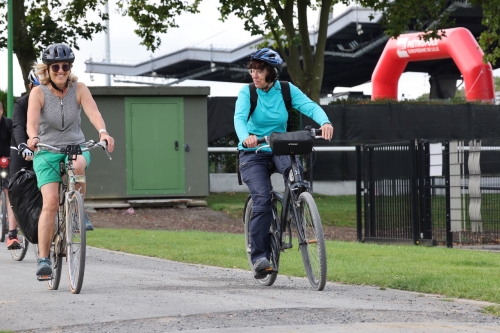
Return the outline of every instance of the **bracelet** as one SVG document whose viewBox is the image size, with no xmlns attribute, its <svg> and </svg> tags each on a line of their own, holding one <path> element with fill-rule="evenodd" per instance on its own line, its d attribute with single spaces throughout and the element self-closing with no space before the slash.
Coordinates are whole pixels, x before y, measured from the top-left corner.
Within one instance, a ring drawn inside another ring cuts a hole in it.
<svg viewBox="0 0 500 333">
<path fill-rule="evenodd" d="M 104 130 L 105 131 L 102 130 L 100 131 L 99 132 L 99 137 L 104 133 L 108 134 L 109 136 L 109 133 L 108 132 Z"/>
<path fill-rule="evenodd" d="M 39 137 L 38 136 L 34 136 L 36 137 L 31 138 L 31 140 L 36 139 L 38 139 L 40 141 Z"/>
</svg>

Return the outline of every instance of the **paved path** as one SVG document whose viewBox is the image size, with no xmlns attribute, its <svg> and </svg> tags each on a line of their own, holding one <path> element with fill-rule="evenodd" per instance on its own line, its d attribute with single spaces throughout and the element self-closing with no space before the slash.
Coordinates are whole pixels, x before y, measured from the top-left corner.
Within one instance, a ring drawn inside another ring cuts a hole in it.
<svg viewBox="0 0 500 333">
<path fill-rule="evenodd" d="M 65 262 L 59 291 L 48 291 L 45 282 L 37 282 L 35 276 L 36 260 L 31 247 L 23 262 L 15 262 L 10 257 L 10 253 L 2 248 L 0 252 L 0 278 L 2 282 L 0 293 L 0 330 L 11 330 L 25 332 L 179 332 L 262 332 L 264 326 L 274 332 L 459 332 L 500 332 L 500 319 L 479 313 L 487 303 L 461 300 L 448 301 L 436 296 L 363 286 L 353 286 L 329 283 L 323 292 L 312 291 L 307 280 L 280 276 L 272 287 L 260 287 L 248 271 L 186 264 L 92 248 L 88 248 L 87 265 L 82 293 L 74 296 L 69 290 Z"/>
</svg>

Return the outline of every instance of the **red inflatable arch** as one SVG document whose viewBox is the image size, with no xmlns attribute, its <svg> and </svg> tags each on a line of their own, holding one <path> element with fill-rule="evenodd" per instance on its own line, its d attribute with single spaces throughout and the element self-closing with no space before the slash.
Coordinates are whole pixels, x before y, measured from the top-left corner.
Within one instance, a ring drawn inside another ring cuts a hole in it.
<svg viewBox="0 0 500 333">
<path fill-rule="evenodd" d="M 493 101 L 495 94 L 492 66 L 482 62 L 483 53 L 470 31 L 464 28 L 446 29 L 446 37 L 426 41 L 418 38 L 423 33 L 416 33 L 400 35 L 397 39 L 389 39 L 372 75 L 372 100 L 385 98 L 397 100 L 398 92 L 398 81 L 408 62 L 449 58 L 453 59 L 463 76 L 465 83 L 466 101 Z"/>
</svg>

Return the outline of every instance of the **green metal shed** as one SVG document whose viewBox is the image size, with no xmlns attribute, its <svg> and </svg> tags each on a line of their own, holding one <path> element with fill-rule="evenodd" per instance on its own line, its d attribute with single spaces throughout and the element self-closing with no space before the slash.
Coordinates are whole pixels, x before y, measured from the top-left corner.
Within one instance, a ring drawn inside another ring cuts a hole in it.
<svg viewBox="0 0 500 333">
<path fill-rule="evenodd" d="M 87 190 L 86 199 L 96 200 L 137 199 L 182 198 L 203 197 L 209 194 L 208 154 L 207 149 L 207 97 L 210 92 L 210 87 L 89 87 L 91 92 L 106 123 L 107 130 L 116 140 L 111 162 L 104 152 L 94 149 L 91 154 L 92 161 L 87 172 Z M 82 129 L 87 140 L 92 139 L 97 140 L 99 135 L 82 112 Z"/>
</svg>

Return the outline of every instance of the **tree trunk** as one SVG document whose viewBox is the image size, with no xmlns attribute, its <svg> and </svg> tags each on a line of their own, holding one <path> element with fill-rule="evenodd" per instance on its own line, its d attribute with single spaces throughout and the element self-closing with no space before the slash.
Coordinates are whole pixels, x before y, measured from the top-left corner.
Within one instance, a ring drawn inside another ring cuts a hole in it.
<svg viewBox="0 0 500 333">
<path fill-rule="evenodd" d="M 20 65 L 24 81 L 26 92 L 29 92 L 29 84 L 28 75 L 31 69 L 32 64 L 36 61 L 36 56 L 32 38 L 29 34 L 26 21 L 24 1 L 18 0 L 13 1 L 13 31 L 14 41 L 13 49 Z"/>
</svg>

